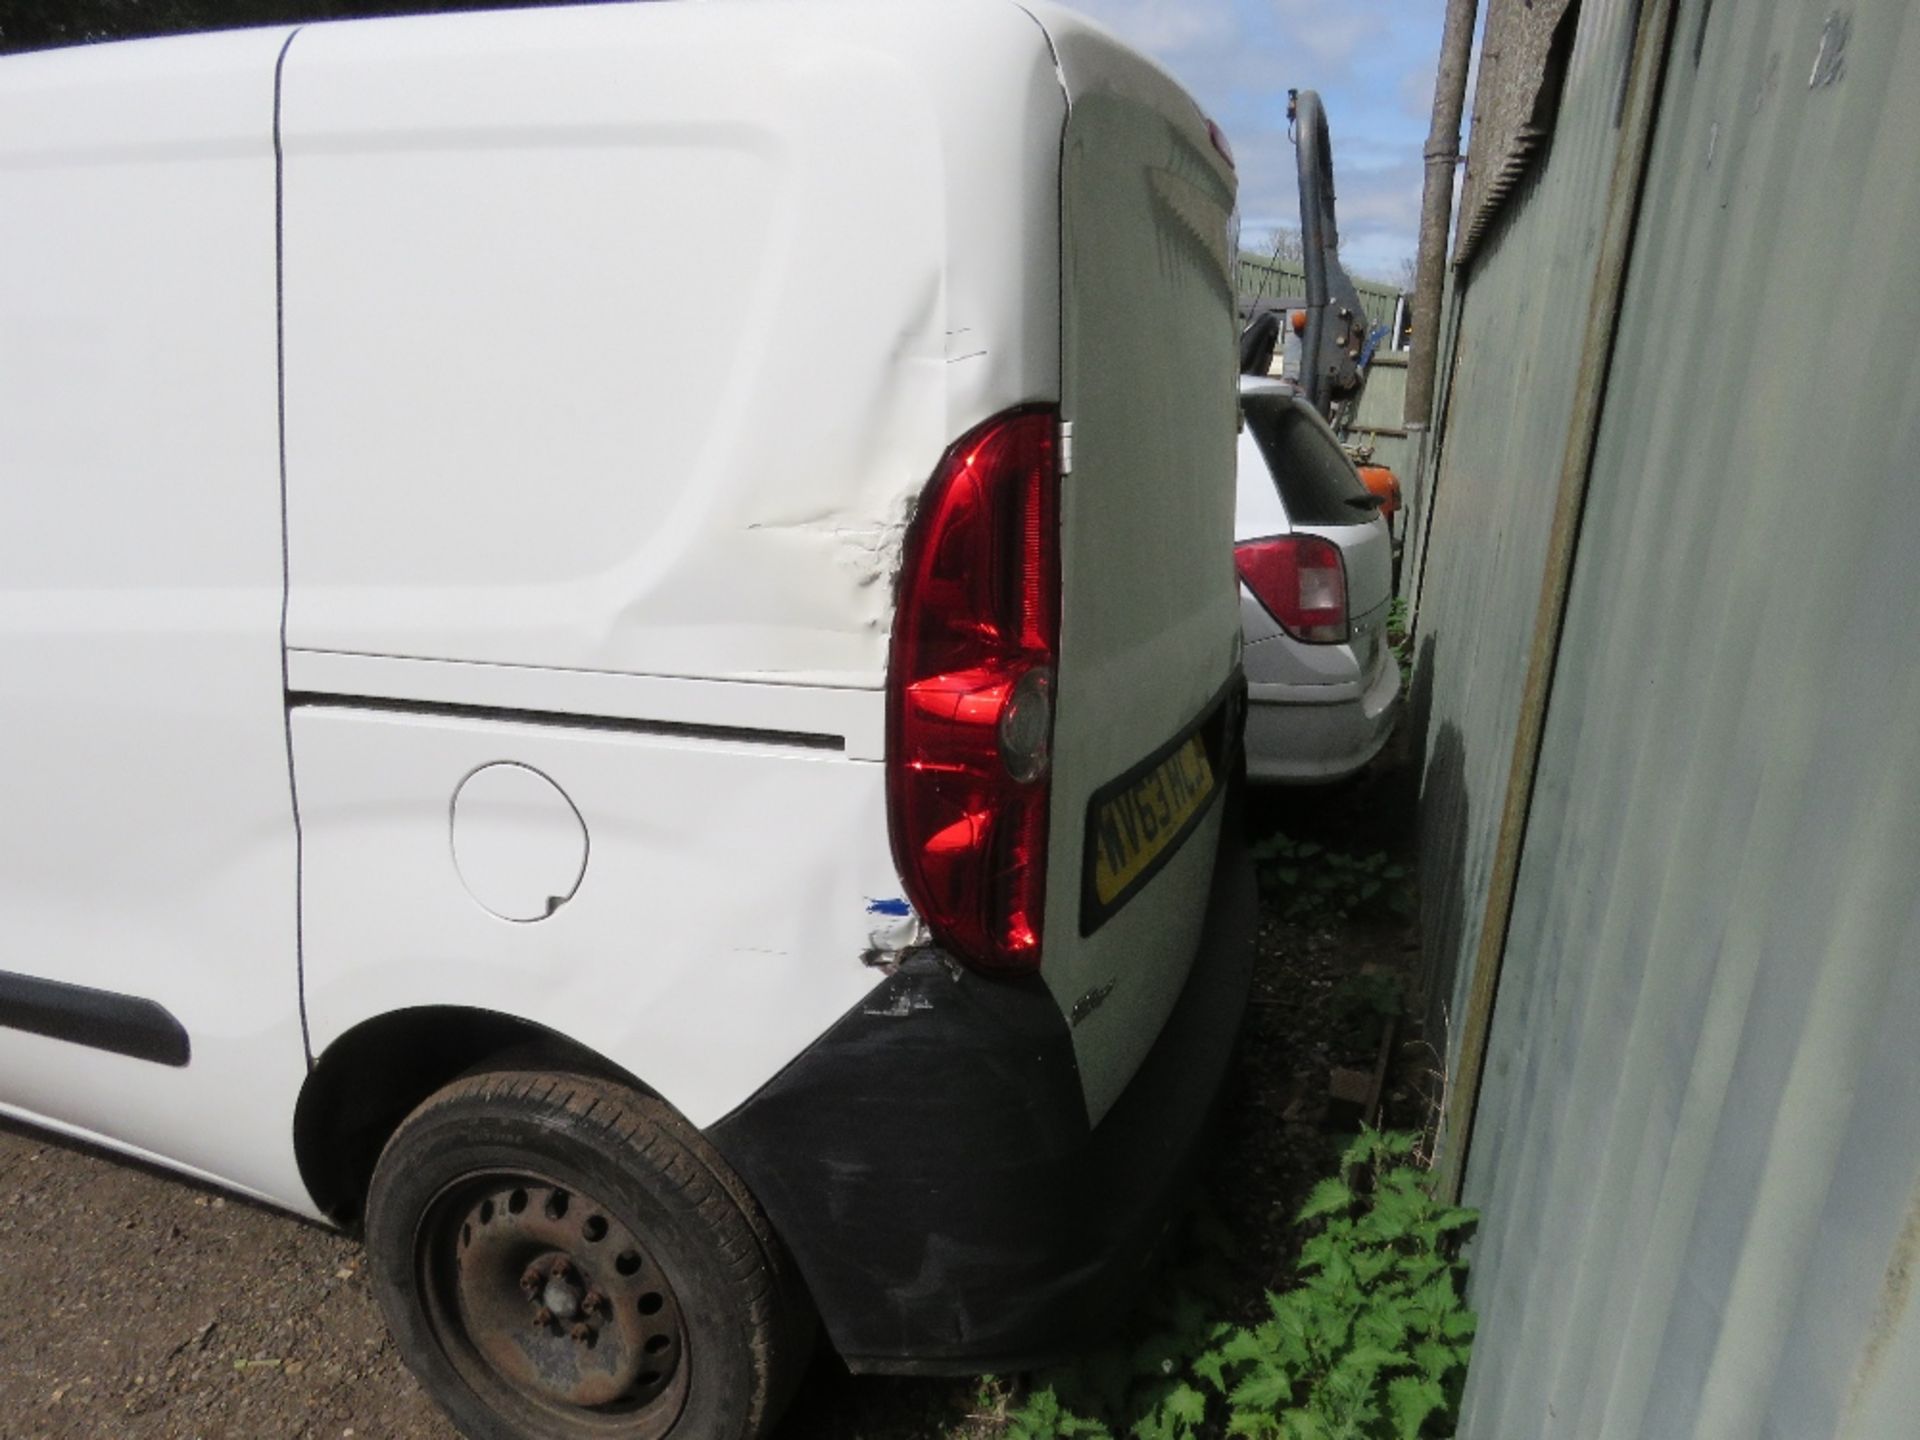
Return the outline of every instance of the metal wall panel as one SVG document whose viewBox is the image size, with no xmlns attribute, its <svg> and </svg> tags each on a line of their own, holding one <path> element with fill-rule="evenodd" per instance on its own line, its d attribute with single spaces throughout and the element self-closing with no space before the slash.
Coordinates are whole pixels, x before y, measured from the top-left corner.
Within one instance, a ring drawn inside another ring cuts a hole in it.
<svg viewBox="0 0 1920 1440">
<path fill-rule="evenodd" d="M 1405 352 L 1382 352 L 1375 355 L 1367 371 L 1367 381 L 1354 417 L 1354 428 L 1404 433 L 1404 406 L 1406 386 L 1407 358 Z"/>
<path fill-rule="evenodd" d="M 1581 9 L 1558 121 L 1543 168 L 1510 197 L 1506 214 L 1490 226 L 1469 269 L 1457 279 L 1450 333 L 1456 334 L 1445 424 L 1415 518 L 1427 527 L 1420 581 L 1413 721 L 1425 728 L 1421 907 L 1428 967 L 1429 1039 L 1444 1035 L 1450 1065 L 1484 909 L 1551 526 L 1553 498 L 1567 437 L 1617 135 L 1613 124 L 1625 51 L 1639 7 L 1633 0 L 1595 0 Z"/>
<path fill-rule="evenodd" d="M 1406 352 L 1379 352 L 1368 367 L 1365 387 L 1352 419 L 1342 438 L 1350 444 L 1372 446 L 1374 462 L 1393 468 L 1405 488 L 1410 487 L 1415 448 L 1403 425 L 1407 364 Z"/>
<path fill-rule="evenodd" d="M 1585 507 L 1467 1173 L 1467 1198 L 1484 1209 L 1472 1294 L 1481 1315 L 1461 1437 L 1686 1437 L 1690 1440 L 1899 1440 L 1920 1434 L 1920 1329 L 1909 1291 L 1920 1250 L 1920 578 L 1908 516 L 1920 488 L 1920 375 L 1908 358 L 1920 325 L 1920 14 L 1898 0 L 1864 0 L 1850 10 L 1687 0 L 1678 17 Z M 1469 760 L 1502 743 L 1502 695 L 1463 694 L 1461 670 L 1483 677 L 1512 620 L 1466 588 L 1472 524 L 1520 526 L 1502 513 L 1524 498 L 1503 434 L 1556 401 L 1539 364 L 1508 398 L 1456 394 L 1439 522 L 1449 524 L 1438 680 L 1435 717 L 1465 730 Z M 1477 664 L 1458 667 L 1470 601 L 1484 606 Z M 1476 272 L 1463 313 L 1490 300 Z M 1553 221 L 1571 246 L 1579 217 Z"/>
<path fill-rule="evenodd" d="M 1406 484 L 1407 510 L 1404 533 L 1404 550 L 1397 594 L 1406 600 L 1410 619 L 1417 622 L 1421 606 L 1421 586 L 1431 530 L 1433 488 L 1437 478 L 1435 417 L 1445 413 L 1456 365 L 1457 349 L 1455 342 L 1461 311 L 1456 301 L 1457 276 L 1450 267 L 1445 274 L 1439 317 L 1439 337 L 1434 389 L 1434 408 L 1427 417 L 1408 417 L 1415 427 L 1411 478 Z M 1416 698 L 1430 705 L 1431 687 L 1416 692 Z M 1429 428 L 1423 433 L 1416 428 L 1423 419 Z M 1420 720 L 1425 705 L 1413 718 Z"/>
</svg>

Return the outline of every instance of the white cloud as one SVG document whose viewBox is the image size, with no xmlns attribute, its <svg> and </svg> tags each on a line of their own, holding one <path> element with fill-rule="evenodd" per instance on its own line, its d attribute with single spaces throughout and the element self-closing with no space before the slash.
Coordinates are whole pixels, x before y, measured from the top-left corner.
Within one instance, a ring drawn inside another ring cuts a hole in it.
<svg viewBox="0 0 1920 1440">
<path fill-rule="evenodd" d="M 1299 220 L 1293 152 L 1284 130 L 1287 89 L 1317 89 L 1327 108 L 1333 137 L 1343 257 L 1350 269 L 1389 278 L 1415 247 L 1419 211 L 1420 169 L 1444 0 L 1077 0 L 1076 6 L 1169 69 L 1228 133 L 1238 162 L 1244 230 L 1249 237 Z"/>
<path fill-rule="evenodd" d="M 1387 26 L 1386 14 L 1363 6 L 1341 7 L 1323 0 L 1274 0 L 1274 10 L 1282 30 L 1306 51 L 1320 69 L 1348 68 L 1361 56 L 1365 46 L 1380 39 Z"/>
</svg>

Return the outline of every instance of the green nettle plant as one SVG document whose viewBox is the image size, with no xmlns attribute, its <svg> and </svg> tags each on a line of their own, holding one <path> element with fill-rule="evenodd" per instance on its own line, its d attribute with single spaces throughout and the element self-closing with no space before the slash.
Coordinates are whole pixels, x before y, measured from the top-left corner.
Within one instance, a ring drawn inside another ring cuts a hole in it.
<svg viewBox="0 0 1920 1440">
<path fill-rule="evenodd" d="M 1386 631 L 1393 656 L 1400 671 L 1403 689 L 1411 685 L 1413 664 L 1411 637 L 1407 633 L 1408 608 L 1405 598 L 1395 598 L 1391 603 L 1386 623 Z"/>
<path fill-rule="evenodd" d="M 1253 1322 L 1177 1325 L 1132 1351 L 1133 1384 L 1119 1387 L 1127 1403 L 1112 1409 L 1113 1377 L 1075 1371 L 1038 1391 L 1008 1417 L 1008 1436 L 1021 1440 L 1402 1440 L 1452 1434 L 1475 1323 L 1460 1294 L 1466 1266 L 1457 1251 L 1476 1214 L 1434 1200 L 1428 1174 L 1409 1163 L 1416 1136 L 1365 1131 L 1344 1151 L 1338 1173 L 1315 1186 L 1297 1219 L 1313 1232 L 1302 1247 L 1295 1286 L 1266 1297 L 1265 1314 Z"/>
<path fill-rule="evenodd" d="M 1263 889 L 1284 902 L 1283 916 L 1288 920 L 1340 919 L 1382 907 L 1397 916 L 1411 913 L 1413 901 L 1408 867 L 1391 861 L 1384 851 L 1358 857 L 1330 850 L 1314 842 L 1298 842 L 1278 831 L 1253 844 L 1251 851 Z"/>
</svg>

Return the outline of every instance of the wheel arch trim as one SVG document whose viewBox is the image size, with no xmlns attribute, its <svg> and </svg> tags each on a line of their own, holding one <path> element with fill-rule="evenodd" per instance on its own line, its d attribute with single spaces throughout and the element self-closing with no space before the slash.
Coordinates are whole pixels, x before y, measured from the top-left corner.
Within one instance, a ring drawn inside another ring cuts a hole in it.
<svg viewBox="0 0 1920 1440">
<path fill-rule="evenodd" d="M 571 1070 L 612 1080 L 668 1104 L 658 1091 L 608 1057 L 555 1030 L 519 1015 L 471 1006 L 429 1005 L 390 1010 L 364 1019 L 332 1040 L 316 1059 L 300 1091 L 293 1117 L 294 1147 L 301 1178 L 317 1210 L 342 1228 L 357 1229 L 373 1168 L 393 1131 L 426 1098 L 464 1074 L 508 1060 L 532 1068 Z"/>
</svg>

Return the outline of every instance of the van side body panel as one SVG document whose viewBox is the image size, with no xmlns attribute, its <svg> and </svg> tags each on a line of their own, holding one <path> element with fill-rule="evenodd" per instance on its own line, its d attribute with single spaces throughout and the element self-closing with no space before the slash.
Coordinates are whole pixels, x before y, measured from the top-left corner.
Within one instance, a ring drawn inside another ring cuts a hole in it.
<svg viewBox="0 0 1920 1440">
<path fill-rule="evenodd" d="M 316 1054 L 368 1018 L 418 1006 L 459 1006 L 519 1017 L 564 1035 L 632 1072 L 697 1125 L 707 1125 L 743 1100 L 859 1001 L 883 977 L 868 954 L 895 921 L 884 912 L 897 891 L 884 831 L 873 826 L 883 772 L 828 750 L 580 726 L 303 705 L 293 711 L 302 800 L 308 1013 Z M 557 865 L 551 890 L 564 900 L 543 919 L 502 919 L 456 858 L 454 797 L 470 774 L 497 762 L 534 770 L 567 797 L 586 836 L 583 874 Z"/>
<path fill-rule="evenodd" d="M 20 979 L 0 1009 L 0 1094 L 8 1113 L 142 1152 L 298 1209 L 307 1208 L 287 1122 L 304 1073 L 295 942 L 295 841 L 280 680 L 281 526 L 276 395 L 273 91 L 283 28 L 10 57 L 0 69 L 0 666 L 0 967 Z"/>
</svg>

